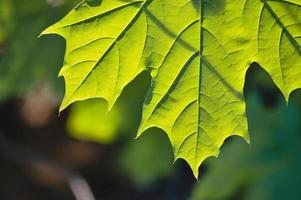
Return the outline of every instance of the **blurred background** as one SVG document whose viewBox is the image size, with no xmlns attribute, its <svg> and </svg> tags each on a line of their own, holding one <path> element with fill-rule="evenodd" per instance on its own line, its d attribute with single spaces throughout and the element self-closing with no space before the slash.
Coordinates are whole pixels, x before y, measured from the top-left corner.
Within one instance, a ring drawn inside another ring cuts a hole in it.
<svg viewBox="0 0 301 200">
<path fill-rule="evenodd" d="M 56 35 L 38 38 L 41 31 L 61 18 L 79 2 L 75 0 L 0 0 L 0 200 L 117 200 L 121 199 L 136 200 L 230 200 L 234 199 L 259 200 L 301 200 L 301 137 L 301 90 L 292 92 L 288 104 L 267 73 L 258 64 L 253 63 L 247 72 L 244 93 L 247 104 L 247 113 L 251 138 L 251 146 L 238 137 L 232 137 L 226 140 L 222 148 L 219 158 L 209 158 L 200 168 L 199 181 L 195 180 L 187 164 L 182 159 L 173 163 L 172 148 L 164 132 L 158 129 L 150 129 L 138 139 L 134 139 L 139 123 L 144 96 L 151 80 L 147 73 L 141 74 L 126 88 L 112 110 L 108 113 L 106 102 L 101 99 L 94 99 L 76 103 L 59 115 L 58 108 L 64 92 L 64 83 L 62 78 L 56 78 L 63 61 L 65 41 Z"/>
</svg>

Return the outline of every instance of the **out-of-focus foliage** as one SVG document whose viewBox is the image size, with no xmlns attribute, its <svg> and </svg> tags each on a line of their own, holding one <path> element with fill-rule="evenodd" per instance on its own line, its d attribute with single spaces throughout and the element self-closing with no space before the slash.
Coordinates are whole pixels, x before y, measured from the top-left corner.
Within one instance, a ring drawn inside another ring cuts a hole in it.
<svg viewBox="0 0 301 200">
<path fill-rule="evenodd" d="M 137 185 L 141 187 L 147 185 L 160 178 L 165 178 L 171 175 L 173 171 L 173 164 L 172 149 L 170 148 L 170 144 L 164 132 L 157 129 L 150 129 L 141 137 L 136 140 L 130 141 L 123 149 L 120 155 L 120 170 L 132 179 Z"/>
<path fill-rule="evenodd" d="M 245 200 L 296 200 L 301 199 L 301 193 L 300 189 L 301 181 L 301 175 L 300 171 L 301 167 L 301 103 L 301 91 L 295 90 L 291 96 L 287 107 L 283 98 L 274 108 L 270 108 L 263 106 L 259 100 L 258 95 L 252 96 L 248 99 L 247 110 L 251 134 L 251 146 L 239 138 L 233 138 L 224 147 L 218 159 L 209 159 L 207 166 L 208 170 L 205 175 L 201 179 L 199 184 L 195 188 L 191 200 L 230 200 L 234 199 Z M 259 75 L 253 78 L 258 82 L 263 77 Z M 270 85 L 265 80 L 264 87 Z"/>
<path fill-rule="evenodd" d="M 86 101 L 78 102 L 73 106 L 68 119 L 68 129 L 71 135 L 76 138 L 86 140 L 96 141 L 102 143 L 108 143 L 112 142 L 115 138 L 117 134 L 117 129 L 120 125 L 121 118 L 119 114 L 115 112 L 107 113 L 107 106 L 105 101 L 98 99 L 92 99 Z"/>
<path fill-rule="evenodd" d="M 11 2 L 11 0 L 1 0 L 0 3 L 1 3 L 0 10 L 0 43 L 1 45 L 6 38 L 8 34 L 11 30 L 13 26 L 13 13 L 12 15 L 13 6 Z"/>
<path fill-rule="evenodd" d="M 71 8 L 75 1 L 70 0 L 63 6 L 57 7 L 53 7 L 43 0 L 33 0 L 29 2 L 22 0 L 0 0 L 0 49 L 0 101 L 12 96 L 23 97 L 35 85 L 48 84 L 54 93 L 61 96 L 62 89 L 61 81 L 57 80 L 57 75 L 59 68 L 63 61 L 64 46 L 64 42 L 56 37 L 38 38 L 41 31 L 50 24 L 51 24 L 66 13 L 66 10 Z"/>
</svg>

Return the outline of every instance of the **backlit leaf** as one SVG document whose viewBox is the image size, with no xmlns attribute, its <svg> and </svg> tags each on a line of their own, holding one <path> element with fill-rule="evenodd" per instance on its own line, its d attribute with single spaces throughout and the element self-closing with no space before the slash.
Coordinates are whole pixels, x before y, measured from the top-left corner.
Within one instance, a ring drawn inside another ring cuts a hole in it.
<svg viewBox="0 0 301 200">
<path fill-rule="evenodd" d="M 175 158 L 184 158 L 190 165 L 196 177 L 198 173 L 198 167 L 208 157 L 218 155 L 220 147 L 226 138 L 232 135 L 238 135 L 249 140 L 243 92 L 245 74 L 251 63 L 257 62 L 266 70 L 283 93 L 286 99 L 292 90 L 301 86 L 301 0 L 143 0 L 101 0 L 103 1 L 82 2 L 62 20 L 45 30 L 43 34 L 60 33 L 66 40 L 65 63 L 59 74 L 65 78 L 66 92 L 61 107 L 61 111 L 75 101 L 98 97 L 106 99 L 110 109 L 125 86 L 144 70 L 149 71 L 152 77 L 151 85 L 144 104 L 142 120 L 138 135 L 142 134 L 147 129 L 155 126 L 165 130 L 173 146 Z"/>
</svg>

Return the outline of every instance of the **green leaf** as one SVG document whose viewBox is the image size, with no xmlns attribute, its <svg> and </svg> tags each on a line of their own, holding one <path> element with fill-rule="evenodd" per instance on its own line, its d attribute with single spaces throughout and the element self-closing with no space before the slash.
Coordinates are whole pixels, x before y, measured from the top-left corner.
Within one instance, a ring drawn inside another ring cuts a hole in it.
<svg viewBox="0 0 301 200">
<path fill-rule="evenodd" d="M 72 136 L 78 139 L 92 141 L 96 141 L 102 143 L 110 143 L 114 140 L 117 135 L 117 129 L 120 125 L 121 120 L 119 116 L 116 111 L 112 113 L 107 113 L 107 107 L 106 102 L 102 101 L 98 99 L 93 99 L 89 100 L 75 103 L 71 110 L 70 114 L 68 118 L 67 125 L 68 130 L 71 135 Z"/>
<path fill-rule="evenodd" d="M 12 10 L 12 4 L 10 0 L 2 0 L 1 2 L 2 6 L 0 8 L 0 25 L 1 23 L 0 30 L 0 44 L 5 40 L 10 31 L 12 27 L 12 23 L 11 22 L 13 17 Z"/>
<path fill-rule="evenodd" d="M 152 82 L 144 104 L 142 120 L 138 135 L 142 134 L 147 129 L 155 126 L 165 130 L 173 146 L 175 158 L 183 158 L 190 164 L 195 176 L 198 176 L 198 167 L 208 157 L 218 155 L 220 147 L 226 138 L 232 135 L 238 135 L 249 141 L 243 93 L 244 80 L 246 71 L 252 62 L 257 62 L 269 73 L 286 98 L 292 90 L 301 86 L 301 11 L 301 0 L 295 0 L 187 0 L 102 0 L 98 5 L 82 2 L 62 20 L 45 30 L 43 34 L 57 33 L 63 36 L 67 41 L 66 46 L 65 63 L 59 74 L 65 78 L 66 92 L 60 110 L 62 110 L 75 101 L 98 97 L 106 99 L 110 109 L 125 86 L 144 70 L 148 70 L 152 77 Z"/>
</svg>

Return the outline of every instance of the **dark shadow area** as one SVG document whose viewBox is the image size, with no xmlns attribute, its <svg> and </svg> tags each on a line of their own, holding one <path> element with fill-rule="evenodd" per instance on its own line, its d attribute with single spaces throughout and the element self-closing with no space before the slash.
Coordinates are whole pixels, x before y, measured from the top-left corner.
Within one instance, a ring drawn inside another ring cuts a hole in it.
<svg viewBox="0 0 301 200">
<path fill-rule="evenodd" d="M 150 85 L 151 79 L 149 72 L 145 71 L 144 71 L 140 74 L 131 82 L 125 87 L 120 96 L 117 100 L 113 108 L 113 110 L 117 107 L 123 107 L 124 111 L 124 113 L 129 113 L 128 117 L 132 120 L 125 122 L 127 123 L 123 125 L 123 130 L 119 130 L 126 132 L 131 133 L 131 138 L 134 138 L 138 128 L 142 113 L 142 110 L 143 104 L 147 90 L 148 90 Z M 124 129 L 124 127 L 132 127 L 129 129 Z"/>
<path fill-rule="evenodd" d="M 193 5 L 196 10 L 199 10 L 201 7 L 201 0 L 192 0 Z"/>
<path fill-rule="evenodd" d="M 86 0 L 86 1 L 88 5 L 93 7 L 96 6 L 100 6 L 102 2 L 102 0 Z"/>
<path fill-rule="evenodd" d="M 245 79 L 244 92 L 244 94 L 247 104 L 248 105 L 253 96 L 257 96 L 262 104 L 266 107 L 268 108 L 272 108 L 279 105 L 283 105 L 285 104 L 285 100 L 280 90 L 273 81 L 268 73 L 257 63 L 252 63 L 247 71 Z"/>
</svg>

